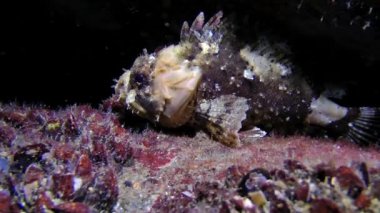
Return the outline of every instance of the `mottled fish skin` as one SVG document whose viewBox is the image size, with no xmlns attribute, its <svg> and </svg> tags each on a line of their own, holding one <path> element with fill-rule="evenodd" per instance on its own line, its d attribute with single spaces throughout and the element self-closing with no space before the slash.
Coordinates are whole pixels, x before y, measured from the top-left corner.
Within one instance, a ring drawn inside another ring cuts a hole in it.
<svg viewBox="0 0 380 213">
<path fill-rule="evenodd" d="M 304 123 L 305 118 L 308 114 L 313 92 L 305 80 L 293 73 L 276 78 L 262 79 L 253 73 L 247 61 L 244 60 L 239 53 L 239 49 L 236 48 L 228 41 L 223 40 L 220 44 L 218 54 L 210 57 L 209 61 L 202 66 L 202 70 L 205 70 L 198 92 L 198 100 L 206 99 L 213 99 L 222 95 L 226 95 L 231 94 L 238 97 L 242 97 L 246 98 L 249 106 L 246 119 L 243 123 L 243 128 L 255 126 L 267 127 L 267 130 L 274 128 L 289 128 Z M 248 72 L 252 74 L 244 74 Z"/>
<path fill-rule="evenodd" d="M 185 125 L 192 125 L 209 133 L 211 137 L 228 146 L 235 147 L 240 145 L 238 131 L 255 128 L 256 135 L 261 136 L 266 135 L 264 131 L 257 133 L 257 127 L 267 131 L 273 130 L 286 134 L 291 133 L 306 125 L 317 125 L 343 136 L 348 136 L 352 141 L 360 143 L 378 143 L 378 139 L 380 114 L 378 108 L 347 108 L 338 105 L 322 95 L 314 93 L 308 83 L 295 71 L 295 67 L 284 56 L 288 50 L 281 44 L 271 43 L 265 38 L 261 38 L 256 43 L 249 45 L 240 44 L 222 22 L 222 12 L 218 12 L 205 23 L 205 15 L 201 12 L 190 27 L 186 21 L 182 26 L 180 44 L 168 46 L 155 53 L 149 54 L 145 51 L 143 55 L 137 58 L 132 67 L 121 76 L 115 88 L 118 100 L 125 104 L 126 108 L 142 117 L 166 127 L 177 127 Z"/>
<path fill-rule="evenodd" d="M 239 48 L 238 42 L 222 28 L 215 28 L 216 35 L 224 35 L 223 39 L 220 39 L 217 45 L 217 52 L 204 53 L 200 65 L 203 74 L 198 91 L 197 96 L 198 103 L 215 100 L 224 96 L 230 96 L 229 100 L 240 98 L 244 98 L 248 105 L 247 109 L 240 108 L 240 111 L 245 111 L 244 119 L 241 115 L 234 113 L 234 106 L 225 105 L 224 112 L 218 115 L 212 114 L 212 108 L 207 112 L 200 110 L 196 111 L 195 121 L 199 125 L 203 126 L 223 143 L 231 146 L 235 146 L 239 144 L 238 138 L 233 142 L 229 139 L 220 138 L 221 132 L 236 132 L 242 129 L 247 129 L 257 126 L 266 130 L 277 129 L 283 132 L 287 132 L 303 124 L 308 113 L 312 97 L 312 91 L 307 82 L 291 70 L 293 66 L 287 60 L 279 60 L 276 54 L 281 54 L 275 52 L 264 39 L 256 44 L 256 48 L 254 52 L 258 57 L 262 57 L 264 65 L 258 64 L 253 64 L 249 59 L 252 53 L 248 47 Z M 229 127 L 219 120 L 224 120 L 223 113 L 232 114 L 226 122 L 241 122 L 241 126 L 233 128 Z M 258 66 L 266 66 L 268 74 L 254 73 Z M 200 117 L 207 117 L 203 125 L 200 121 Z M 199 42 L 206 42 L 197 40 L 193 45 L 197 46 Z M 198 35 L 205 31 L 199 30 Z"/>
</svg>

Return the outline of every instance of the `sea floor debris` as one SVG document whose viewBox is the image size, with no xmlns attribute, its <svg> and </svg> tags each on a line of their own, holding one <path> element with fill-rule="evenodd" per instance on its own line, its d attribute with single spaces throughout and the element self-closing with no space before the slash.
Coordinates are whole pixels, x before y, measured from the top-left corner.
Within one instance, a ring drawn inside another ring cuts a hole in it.
<svg viewBox="0 0 380 213">
<path fill-rule="evenodd" d="M 270 136 L 254 141 L 247 135 L 241 132 L 242 146 L 238 148 L 230 148 L 211 140 L 204 133 L 199 132 L 194 135 L 175 135 L 158 131 L 149 127 L 141 131 L 136 131 L 127 124 L 133 120 L 126 120 L 125 126 L 121 124 L 114 113 L 93 108 L 86 105 L 76 105 L 57 110 L 48 108 L 13 104 L 0 104 L 0 212 L 45 212 L 49 210 L 60 212 L 180 212 L 192 210 L 196 212 L 300 212 L 375 212 L 380 206 L 380 151 L 373 147 L 360 147 L 347 141 L 336 141 L 299 136 L 286 137 Z"/>
</svg>

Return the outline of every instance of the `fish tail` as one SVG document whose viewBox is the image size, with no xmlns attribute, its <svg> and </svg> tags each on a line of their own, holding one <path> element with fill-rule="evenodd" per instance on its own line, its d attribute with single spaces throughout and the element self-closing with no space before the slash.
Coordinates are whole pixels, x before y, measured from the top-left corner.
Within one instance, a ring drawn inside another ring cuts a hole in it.
<svg viewBox="0 0 380 213">
<path fill-rule="evenodd" d="M 348 123 L 348 131 L 347 135 L 350 140 L 356 143 L 365 145 L 374 144 L 380 144 L 380 108 L 372 107 L 362 107 L 358 109 L 358 114 L 357 118 Z"/>
<path fill-rule="evenodd" d="M 376 144 L 380 145 L 380 108 L 376 107 L 369 107 L 351 108 L 340 106 L 322 95 L 318 98 L 312 100 L 310 107 L 311 111 L 306 119 L 306 123 L 316 126 L 322 127 L 327 131 L 327 135 L 336 138 L 346 137 L 353 142 L 362 145 Z"/>
</svg>

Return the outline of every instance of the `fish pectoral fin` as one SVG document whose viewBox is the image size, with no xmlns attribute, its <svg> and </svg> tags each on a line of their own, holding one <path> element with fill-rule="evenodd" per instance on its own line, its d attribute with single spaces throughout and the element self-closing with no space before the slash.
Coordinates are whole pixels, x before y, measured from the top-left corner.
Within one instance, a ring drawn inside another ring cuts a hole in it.
<svg viewBox="0 0 380 213">
<path fill-rule="evenodd" d="M 226 129 L 226 128 L 214 123 L 210 122 L 205 126 L 205 130 L 210 134 L 211 138 L 227 146 L 232 147 L 236 147 L 240 146 L 240 139 L 238 133 L 238 131 L 229 129 Z"/>
<path fill-rule="evenodd" d="M 214 99 L 203 99 L 199 101 L 197 105 L 196 110 L 195 122 L 202 128 L 211 135 L 212 138 L 228 146 L 235 147 L 240 145 L 240 140 L 238 135 L 238 131 L 242 128 L 242 123 L 246 118 L 246 113 L 249 108 L 246 98 L 240 97 L 233 95 L 223 95 L 219 97 Z"/>
<path fill-rule="evenodd" d="M 256 141 L 258 139 L 265 137 L 267 134 L 267 132 L 257 127 L 253 127 L 253 128 L 247 130 L 241 131 L 241 134 L 243 138 L 251 142 Z"/>
</svg>

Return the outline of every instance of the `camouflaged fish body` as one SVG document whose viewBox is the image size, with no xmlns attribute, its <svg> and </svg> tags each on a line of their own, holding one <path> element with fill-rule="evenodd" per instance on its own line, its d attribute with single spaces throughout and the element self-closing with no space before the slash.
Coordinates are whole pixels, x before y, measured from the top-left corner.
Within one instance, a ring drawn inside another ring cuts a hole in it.
<svg viewBox="0 0 380 213">
<path fill-rule="evenodd" d="M 187 22 L 183 24 L 180 43 L 176 45 L 171 45 L 155 53 L 149 54 L 145 51 L 143 55 L 137 58 L 132 67 L 121 76 L 115 88 L 118 99 L 124 103 L 128 109 L 142 117 L 166 127 L 178 127 L 186 124 L 190 124 L 206 131 L 215 139 L 229 146 L 238 146 L 240 142 L 237 131 L 259 127 L 267 131 L 274 129 L 283 132 L 290 132 L 302 125 L 316 125 L 332 129 L 337 129 L 356 142 L 375 142 L 379 140 L 377 136 L 379 116 L 378 110 L 373 108 L 352 109 L 339 106 L 322 95 L 318 96 L 313 93 L 308 83 L 295 72 L 292 64 L 283 58 L 281 45 L 271 44 L 265 39 L 261 39 L 254 44 L 240 48 L 233 36 L 228 34 L 222 23 L 222 11 L 205 23 L 203 13 L 199 14 L 190 27 Z M 265 132 L 256 128 L 257 136 L 263 136 Z"/>
</svg>

